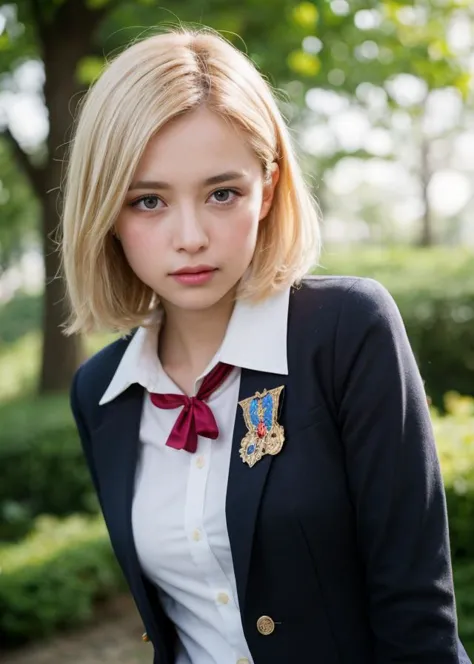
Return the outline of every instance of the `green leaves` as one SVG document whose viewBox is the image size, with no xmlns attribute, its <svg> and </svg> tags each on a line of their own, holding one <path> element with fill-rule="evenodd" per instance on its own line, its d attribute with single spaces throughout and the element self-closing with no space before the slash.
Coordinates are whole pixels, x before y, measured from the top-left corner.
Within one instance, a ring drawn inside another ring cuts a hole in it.
<svg viewBox="0 0 474 664">
<path fill-rule="evenodd" d="M 48 636 L 67 626 L 76 627 L 92 617 L 95 602 L 117 594 L 124 586 L 123 576 L 113 555 L 102 518 L 98 517 L 93 518 L 76 515 L 62 521 L 44 516 L 37 519 L 35 532 L 18 544 L 0 547 L 0 558 L 2 565 L 0 572 L 0 637 L 2 644 L 13 645 Z"/>
<path fill-rule="evenodd" d="M 291 51 L 288 57 L 288 64 L 292 71 L 296 74 L 303 77 L 315 77 L 319 72 L 321 68 L 321 60 L 315 55 L 301 50 Z"/>
<path fill-rule="evenodd" d="M 311 2 L 301 2 L 292 10 L 292 17 L 295 24 L 307 30 L 313 29 L 317 24 L 319 13 L 317 7 Z"/>
<path fill-rule="evenodd" d="M 435 405 L 443 408 L 443 396 L 449 390 L 454 389 L 464 394 L 474 394 L 472 375 L 474 364 L 474 346 L 472 340 L 472 333 L 474 317 L 474 254 L 468 250 L 449 248 L 418 249 L 398 247 L 394 248 L 375 248 L 346 252 L 340 251 L 333 255 L 323 256 L 321 269 L 317 273 L 354 275 L 375 278 L 388 288 L 400 308 L 427 390 Z"/>
<path fill-rule="evenodd" d="M 100 75 L 105 65 L 105 59 L 97 56 L 87 56 L 80 61 L 77 70 L 77 77 L 80 83 L 88 85 L 92 84 Z"/>
<path fill-rule="evenodd" d="M 108 6 L 109 5 L 111 5 L 113 0 L 86 0 L 87 7 L 88 7 L 92 10 L 102 9 Z"/>
<path fill-rule="evenodd" d="M 61 21 L 69 8 L 83 6 L 91 15 L 102 18 L 91 32 L 86 16 L 80 21 L 70 21 L 66 27 L 75 43 L 85 43 L 84 52 L 71 69 L 69 80 L 76 78 L 78 89 L 90 84 L 100 75 L 106 58 L 119 52 L 133 40 L 151 35 L 162 26 L 205 24 L 220 31 L 238 47 L 247 52 L 276 88 L 299 91 L 290 95 L 290 101 L 298 110 L 291 115 L 298 118 L 298 111 L 303 111 L 305 92 L 314 87 L 325 88 L 354 99 L 360 85 L 368 83 L 387 90 L 389 110 L 397 106 L 397 100 L 390 96 L 388 82 L 403 73 L 415 76 L 426 85 L 427 91 L 454 86 L 466 101 L 473 84 L 470 73 L 455 46 L 450 28 L 468 16 L 469 0 L 379 0 L 376 4 L 370 0 L 302 0 L 249 0 L 245 3 L 235 0 L 176 0 L 172 3 L 158 3 L 154 0 L 44 0 L 35 4 L 27 0 L 19 0 L 0 9 L 6 23 L 0 38 L 0 68 L 6 75 L 0 82 L 0 88 L 9 84 L 8 76 L 24 59 L 41 57 L 45 38 L 52 40 L 57 48 L 57 35 L 63 33 Z M 4 257 L 17 247 L 21 234 L 12 229 L 31 224 L 31 211 L 38 216 L 38 208 L 33 207 L 34 194 L 25 194 L 26 182 L 15 164 L 8 186 L 9 202 L 0 203 L 3 214 L 0 220 L 0 243 Z M 64 95 L 62 117 L 68 114 L 71 93 Z M 424 111 L 419 103 L 409 111 L 418 117 Z M 47 66 L 62 58 L 56 53 Z M 50 97 L 58 99 L 62 91 L 56 90 Z M 21 185 L 14 185 L 15 172 Z M 51 73 L 47 70 L 46 74 L 51 85 Z M 0 166 L 3 159 L 0 147 Z"/>
</svg>

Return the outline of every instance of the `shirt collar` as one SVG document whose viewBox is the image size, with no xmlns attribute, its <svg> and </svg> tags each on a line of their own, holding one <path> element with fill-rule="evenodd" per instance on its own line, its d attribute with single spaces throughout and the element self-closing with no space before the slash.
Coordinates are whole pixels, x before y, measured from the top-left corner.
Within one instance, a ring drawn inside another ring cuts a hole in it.
<svg viewBox="0 0 474 664">
<path fill-rule="evenodd" d="M 273 295 L 262 302 L 254 304 L 241 300 L 236 302 L 223 342 L 203 375 L 212 369 L 219 361 L 241 368 L 284 375 L 288 375 L 287 350 L 287 331 L 290 287 Z M 163 370 L 156 352 L 160 320 L 151 327 L 140 327 L 131 340 L 108 387 L 98 404 L 102 405 L 111 401 L 133 384 L 138 383 L 150 392 L 175 392 L 176 388 Z"/>
<path fill-rule="evenodd" d="M 273 295 L 262 302 L 255 304 L 240 300 L 237 301 L 227 329 L 226 334 L 217 356 L 218 360 L 238 367 L 252 370 L 285 375 L 288 373 L 287 355 L 287 327 L 290 289 L 288 288 Z"/>
</svg>

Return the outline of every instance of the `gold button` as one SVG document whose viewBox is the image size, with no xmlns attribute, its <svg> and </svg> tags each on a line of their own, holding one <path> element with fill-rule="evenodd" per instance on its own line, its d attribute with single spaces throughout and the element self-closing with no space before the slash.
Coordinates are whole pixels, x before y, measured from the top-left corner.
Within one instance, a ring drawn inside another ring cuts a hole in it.
<svg viewBox="0 0 474 664">
<path fill-rule="evenodd" d="M 272 634 L 275 628 L 275 624 L 272 618 L 268 616 L 261 616 L 257 621 L 257 628 L 260 634 L 264 635 L 268 635 Z"/>
<path fill-rule="evenodd" d="M 196 461 L 196 466 L 200 469 L 202 469 L 204 467 L 205 463 L 205 459 L 202 457 L 198 457 Z"/>
<path fill-rule="evenodd" d="M 142 634 L 142 640 L 145 642 L 149 642 L 150 640 L 149 636 L 148 636 L 147 632 L 146 632 Z"/>
<path fill-rule="evenodd" d="M 198 541 L 201 539 L 201 534 L 199 530 L 197 529 L 196 528 L 193 532 L 192 536 L 193 540 L 197 542 Z"/>
<path fill-rule="evenodd" d="M 229 596 L 225 593 L 222 592 L 217 595 L 217 599 L 219 603 L 224 604 L 228 604 L 229 600 Z"/>
</svg>

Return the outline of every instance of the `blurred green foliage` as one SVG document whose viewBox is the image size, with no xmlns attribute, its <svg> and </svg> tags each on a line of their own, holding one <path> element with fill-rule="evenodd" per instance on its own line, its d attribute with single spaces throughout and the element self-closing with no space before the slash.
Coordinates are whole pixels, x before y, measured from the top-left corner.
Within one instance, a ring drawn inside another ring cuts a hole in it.
<svg viewBox="0 0 474 664">
<path fill-rule="evenodd" d="M 420 7 L 393 0 L 353 0 L 346 2 L 275 0 L 248 0 L 244 3 L 231 0 L 177 0 L 171 3 L 148 0 L 44 0 L 36 3 L 20 0 L 0 7 L 5 24 L 0 37 L 0 90 L 13 95 L 22 93 L 15 72 L 28 60 L 43 60 L 48 86 L 55 86 L 43 100 L 54 99 L 69 116 L 71 104 L 69 82 L 74 79 L 78 97 L 98 76 L 106 63 L 132 41 L 150 35 L 164 27 L 184 25 L 198 26 L 205 25 L 218 31 L 248 54 L 279 91 L 284 112 L 293 121 L 316 122 L 317 108 L 311 116 L 305 105 L 305 93 L 312 88 L 330 89 L 354 99 L 360 107 L 365 103 L 355 94 L 360 84 L 376 86 L 385 92 L 390 106 L 398 106 L 388 83 L 398 74 L 413 75 L 424 83 L 427 91 L 443 88 L 455 89 L 466 100 L 471 78 L 464 59 L 454 51 L 449 41 L 447 28 L 452 20 L 468 17 L 469 5 L 462 0 L 423 3 Z M 41 211 L 37 198 L 43 187 L 44 171 L 51 168 L 59 146 L 36 145 L 25 152 L 2 123 L 0 149 L 0 170 L 2 174 L 0 192 L 0 262 L 14 259 L 25 243 L 24 230 L 35 228 L 39 236 Z M 67 86 L 53 65 L 56 60 L 62 60 Z M 346 155 L 336 149 L 327 159 L 334 164 Z M 83 45 L 71 61 L 71 43 Z M 408 112 L 423 113 L 423 100 Z M 312 170 L 321 174 L 322 163 L 313 163 Z M 60 86 L 69 88 L 64 96 Z"/>
<path fill-rule="evenodd" d="M 116 594 L 126 586 L 105 532 L 105 527 L 100 517 L 89 518 L 81 515 L 74 515 L 62 521 L 44 516 L 37 519 L 34 530 L 20 544 L 0 546 L 1 571 L 0 576 L 0 642 L 5 646 L 11 646 L 51 635 L 67 627 L 76 627 L 92 618 L 98 602 Z"/>
<path fill-rule="evenodd" d="M 452 391 L 445 395 L 444 403 L 445 415 L 441 414 L 436 408 L 432 408 L 432 419 L 437 447 L 445 486 L 450 526 L 451 551 L 453 558 L 459 561 L 474 561 L 474 539 L 473 535 L 474 513 L 474 398 L 462 396 Z"/>
<path fill-rule="evenodd" d="M 91 513 L 97 511 L 97 502 L 91 486 L 89 474 L 83 456 L 67 397 L 60 395 L 12 402 L 0 405 L 0 466 L 2 470 L 2 481 L 0 485 L 0 541 L 16 538 L 31 529 L 32 519 L 41 514 L 66 515 L 76 512 Z"/>
<path fill-rule="evenodd" d="M 13 342 L 17 340 L 28 333 L 36 331 L 41 328 L 42 306 L 42 297 L 37 295 L 28 295 L 21 293 L 0 307 L 0 344 Z"/>
<path fill-rule="evenodd" d="M 0 134 L 0 275 L 14 261 L 19 259 L 26 246 L 36 239 L 38 223 L 40 218 L 40 208 L 38 202 L 32 193 L 30 185 L 25 175 L 18 167 L 15 161 L 13 152 L 10 145 Z M 0 322 L 0 331 L 2 327 Z"/>
<path fill-rule="evenodd" d="M 10 343 L 0 343 L 0 402 L 32 394 L 35 390 L 37 382 L 40 363 L 41 335 L 38 328 Z M 116 335 L 108 334 L 99 334 L 86 337 L 86 354 L 90 355 L 101 348 L 109 342 L 116 338 Z M 38 305 L 41 303 L 38 298 Z M 26 322 L 27 317 L 23 318 Z"/>
<path fill-rule="evenodd" d="M 459 635 L 466 650 L 471 659 L 474 659 L 474 562 L 467 563 L 455 563 L 453 570 L 454 575 L 454 579 L 459 627 Z"/>
<path fill-rule="evenodd" d="M 437 406 L 443 407 L 443 394 L 452 389 L 464 394 L 474 394 L 474 252 L 460 248 L 437 248 L 425 249 L 403 248 L 371 248 L 353 251 L 325 252 L 320 267 L 316 270 L 317 274 L 338 274 L 370 277 L 379 281 L 390 291 L 401 311 L 411 344 L 417 359 L 427 392 Z"/>
<path fill-rule="evenodd" d="M 14 342 L 0 344 L 0 402 L 8 399 L 20 397 L 24 394 L 30 394 L 35 390 L 39 369 L 41 346 L 41 335 L 37 331 L 28 333 Z"/>
</svg>

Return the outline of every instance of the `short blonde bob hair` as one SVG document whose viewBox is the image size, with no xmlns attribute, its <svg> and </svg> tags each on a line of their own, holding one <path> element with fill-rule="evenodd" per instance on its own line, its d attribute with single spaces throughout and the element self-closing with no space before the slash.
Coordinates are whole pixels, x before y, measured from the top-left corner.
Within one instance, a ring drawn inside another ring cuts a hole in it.
<svg viewBox="0 0 474 664">
<path fill-rule="evenodd" d="M 151 308 L 157 305 L 157 295 L 133 273 L 113 232 L 115 222 L 140 159 L 150 139 L 171 120 L 204 105 L 244 131 L 267 176 L 274 161 L 279 164 L 280 176 L 269 213 L 260 225 L 256 248 L 247 277 L 240 285 L 238 297 L 259 301 L 278 289 L 298 282 L 319 258 L 319 221 L 318 207 L 305 183 L 292 146 L 289 133 L 270 88 L 247 57 L 223 38 L 209 29 L 179 29 L 146 38 L 133 44 L 114 59 L 83 98 L 70 151 L 65 187 L 62 230 L 62 258 L 72 312 L 66 327 L 66 334 L 104 330 L 127 332 L 137 326 L 146 324 Z"/>
</svg>

